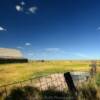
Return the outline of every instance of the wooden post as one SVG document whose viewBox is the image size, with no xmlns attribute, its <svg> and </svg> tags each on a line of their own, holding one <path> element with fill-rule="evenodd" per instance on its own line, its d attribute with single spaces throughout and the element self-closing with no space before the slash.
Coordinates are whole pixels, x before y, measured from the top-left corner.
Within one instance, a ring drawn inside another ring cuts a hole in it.
<svg viewBox="0 0 100 100">
<path fill-rule="evenodd" d="M 68 73 L 64 73 L 64 77 L 69 90 L 69 91 L 71 94 L 74 100 L 77 100 L 77 90 L 75 86 L 71 75 L 70 72 L 66 72 Z"/>
<path fill-rule="evenodd" d="M 96 68 L 97 66 L 96 61 L 92 61 L 90 65 L 89 66 L 91 67 L 90 72 L 91 77 L 95 76 L 96 74 Z"/>
</svg>

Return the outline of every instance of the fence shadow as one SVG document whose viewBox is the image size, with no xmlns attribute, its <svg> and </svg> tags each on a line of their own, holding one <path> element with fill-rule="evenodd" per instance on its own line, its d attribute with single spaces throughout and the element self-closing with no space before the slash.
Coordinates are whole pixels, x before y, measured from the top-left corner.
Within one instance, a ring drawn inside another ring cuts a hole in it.
<svg viewBox="0 0 100 100">
<path fill-rule="evenodd" d="M 4 98 L 4 100 L 70 100 L 72 99 L 68 99 L 68 93 L 64 91 L 55 90 L 53 87 L 46 90 L 41 91 L 36 88 L 29 86 L 24 86 L 26 87 L 18 88 L 20 87 L 12 89 L 10 93 L 7 97 Z"/>
</svg>

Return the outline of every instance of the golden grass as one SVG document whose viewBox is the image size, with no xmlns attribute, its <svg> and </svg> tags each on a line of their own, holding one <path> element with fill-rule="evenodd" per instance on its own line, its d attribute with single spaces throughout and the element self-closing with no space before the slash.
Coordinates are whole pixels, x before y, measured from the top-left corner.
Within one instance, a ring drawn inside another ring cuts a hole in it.
<svg viewBox="0 0 100 100">
<path fill-rule="evenodd" d="M 15 82 L 16 81 L 24 80 L 29 78 L 36 77 L 40 75 L 48 74 L 51 73 L 60 72 L 75 71 L 89 71 L 90 69 L 89 64 L 91 63 L 88 61 L 54 61 L 38 62 L 35 61 L 27 63 L 11 64 L 1 64 L 0 67 L 0 85 L 2 85 Z M 97 71 L 100 72 L 100 69 L 99 66 Z"/>
</svg>

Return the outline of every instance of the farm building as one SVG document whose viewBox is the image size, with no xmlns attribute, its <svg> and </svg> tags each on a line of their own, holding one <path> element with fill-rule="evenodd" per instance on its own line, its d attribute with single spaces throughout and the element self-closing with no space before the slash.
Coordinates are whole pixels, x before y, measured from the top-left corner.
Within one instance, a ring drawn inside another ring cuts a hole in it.
<svg viewBox="0 0 100 100">
<path fill-rule="evenodd" d="M 20 50 L 7 48 L 0 48 L 0 63 L 21 63 L 28 62 L 28 59 L 24 58 Z"/>
</svg>

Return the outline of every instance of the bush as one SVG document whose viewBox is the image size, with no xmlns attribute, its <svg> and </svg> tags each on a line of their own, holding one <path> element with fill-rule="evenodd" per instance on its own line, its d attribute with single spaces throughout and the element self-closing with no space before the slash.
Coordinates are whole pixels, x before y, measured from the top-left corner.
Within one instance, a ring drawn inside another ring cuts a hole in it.
<svg viewBox="0 0 100 100">
<path fill-rule="evenodd" d="M 32 100 L 37 99 L 35 100 L 40 100 L 40 93 L 38 89 L 33 87 L 27 86 L 26 86 L 22 88 L 16 88 L 12 89 L 10 94 L 4 99 L 7 100 Z"/>
<path fill-rule="evenodd" d="M 97 100 L 97 90 L 95 86 L 96 85 L 94 85 L 90 83 L 89 84 L 83 85 L 83 86 L 79 88 L 79 97 L 80 99 L 78 100 Z"/>
</svg>

